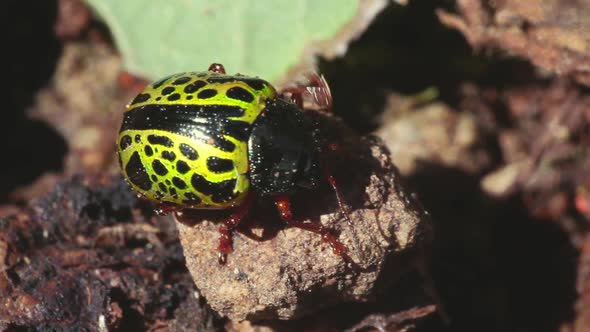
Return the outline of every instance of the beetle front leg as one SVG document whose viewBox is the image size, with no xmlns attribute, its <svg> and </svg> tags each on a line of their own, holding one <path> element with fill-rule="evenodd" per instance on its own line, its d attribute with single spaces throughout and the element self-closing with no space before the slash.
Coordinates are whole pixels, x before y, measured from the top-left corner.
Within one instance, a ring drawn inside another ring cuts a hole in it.
<svg viewBox="0 0 590 332">
<path fill-rule="evenodd" d="M 233 211 L 231 215 L 221 221 L 222 223 L 219 228 L 219 242 L 217 250 L 218 252 L 218 260 L 220 264 L 225 264 L 227 261 L 227 255 L 233 251 L 232 242 L 233 232 L 248 213 L 250 211 L 253 201 L 252 194 L 249 194 L 244 202 Z"/>
<path fill-rule="evenodd" d="M 184 208 L 176 204 L 167 202 L 160 202 L 162 203 L 158 203 L 154 210 L 155 213 L 160 216 L 165 216 L 171 213 L 181 212 Z"/>
</svg>

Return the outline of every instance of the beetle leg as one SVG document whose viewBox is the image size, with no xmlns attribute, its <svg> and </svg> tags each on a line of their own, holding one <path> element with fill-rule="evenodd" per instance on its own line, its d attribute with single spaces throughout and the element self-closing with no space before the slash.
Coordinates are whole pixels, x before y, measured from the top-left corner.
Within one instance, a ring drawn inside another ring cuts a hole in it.
<svg viewBox="0 0 590 332">
<path fill-rule="evenodd" d="M 311 97 L 315 104 L 326 111 L 330 113 L 332 112 L 332 103 L 333 103 L 331 91 L 329 86 L 324 76 L 314 72 L 306 76 L 310 82 L 309 86 L 306 88 L 307 92 Z"/>
<path fill-rule="evenodd" d="M 323 176 L 334 191 L 339 209 L 349 226 L 353 235 L 353 245 L 358 252 L 362 254 L 358 238 L 355 232 L 355 228 L 352 220 L 350 216 L 350 211 L 345 199 L 344 198 L 337 181 L 332 171 L 335 169 L 334 164 L 342 164 L 342 162 L 336 162 L 335 158 L 341 158 L 343 146 L 339 143 L 335 142 L 329 142 L 325 140 L 319 128 L 319 123 L 316 121 L 316 127 L 312 134 L 314 139 L 318 154 L 320 157 L 319 163 Z"/>
<path fill-rule="evenodd" d="M 341 212 L 346 219 L 348 224 L 352 227 L 352 222 L 350 218 L 350 213 L 346 204 L 339 186 L 335 177 L 332 173 L 333 168 L 333 159 L 338 156 L 337 154 L 342 148 L 341 144 L 337 143 L 331 143 L 325 142 L 319 129 L 319 125 L 316 121 L 316 127 L 312 133 L 313 138 L 317 149 L 316 151 L 320 157 L 319 164 L 323 175 L 335 193 L 338 205 Z"/>
<path fill-rule="evenodd" d="M 347 249 L 341 242 L 337 240 L 335 236 L 331 234 L 329 230 L 321 224 L 300 222 L 293 219 L 290 200 L 288 196 L 284 194 L 278 194 L 274 196 L 275 205 L 282 219 L 290 226 L 306 230 L 321 235 L 322 240 L 328 243 L 332 248 L 335 253 L 344 257 L 346 256 Z"/>
<path fill-rule="evenodd" d="M 290 88 L 286 88 L 281 91 L 281 97 L 295 104 L 302 110 L 304 106 L 303 95 L 306 91 L 306 87 L 288 87 Z M 284 94 L 287 93 L 290 95 L 288 97 Z"/>
<path fill-rule="evenodd" d="M 295 103 L 300 109 L 304 109 L 304 99 L 305 97 L 318 107 L 328 112 L 332 112 L 332 97 L 330 89 L 323 75 L 321 75 L 314 72 L 306 75 L 307 83 L 288 87 L 280 91 L 280 95 L 285 99 Z M 289 97 L 286 97 L 285 94 L 289 94 Z"/>
<path fill-rule="evenodd" d="M 249 194 L 244 202 L 233 211 L 232 214 L 223 220 L 219 228 L 219 242 L 217 250 L 219 255 L 218 258 L 220 264 L 225 264 L 227 260 L 227 254 L 232 253 L 232 240 L 233 232 L 250 210 L 253 202 L 252 194 Z"/>
<path fill-rule="evenodd" d="M 334 176 L 331 171 L 332 170 L 330 159 L 326 158 L 320 163 L 321 165 L 322 171 L 327 181 L 330 185 L 335 193 L 338 205 L 341 212 L 347 220 L 348 224 L 352 226 L 352 222 L 350 218 L 350 213 L 344 199 L 341 191 Z M 327 149 L 331 153 L 335 152 L 341 148 L 340 144 L 332 143 L 333 144 L 328 144 Z"/>
<path fill-rule="evenodd" d="M 324 170 L 325 175 L 328 182 L 333 189 L 335 193 L 338 205 L 341 212 L 347 220 L 350 226 L 351 224 L 352 226 L 352 222 L 350 218 L 350 213 L 347 206 L 344 201 L 342 193 L 334 177 L 328 170 Z"/>
<path fill-rule="evenodd" d="M 165 216 L 171 213 L 181 211 L 183 208 L 176 204 L 165 202 L 160 202 L 162 203 L 158 203 L 154 211 L 157 215 L 161 216 Z"/>
</svg>

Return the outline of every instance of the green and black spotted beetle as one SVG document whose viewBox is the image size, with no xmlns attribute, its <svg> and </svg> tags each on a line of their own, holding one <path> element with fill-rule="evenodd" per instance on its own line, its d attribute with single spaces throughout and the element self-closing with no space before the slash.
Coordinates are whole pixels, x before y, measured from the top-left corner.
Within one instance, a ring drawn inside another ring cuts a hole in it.
<svg viewBox="0 0 590 332">
<path fill-rule="evenodd" d="M 179 212 L 185 209 L 235 209 L 221 224 L 219 244 L 220 262 L 225 263 L 226 254 L 232 251 L 231 238 L 233 231 L 249 210 L 254 195 L 272 197 L 282 219 L 290 225 L 318 233 L 338 254 L 345 255 L 346 248 L 322 225 L 295 221 L 292 216 L 289 195 L 302 189 L 316 188 L 321 177 L 320 156 L 322 148 L 317 127 L 303 109 L 303 98 L 306 93 L 321 107 L 328 108 L 331 104 L 330 90 L 322 76 L 311 76 L 310 85 L 295 87 L 278 93 L 272 85 L 262 79 L 240 75 L 226 75 L 222 64 L 212 64 L 208 71 L 178 73 L 150 84 L 128 104 L 118 138 L 118 156 L 124 176 L 133 188 L 142 196 L 159 203 L 160 212 Z M 340 207 L 345 210 L 333 177 L 329 174 L 325 174 L 329 182 L 335 189 Z"/>
</svg>

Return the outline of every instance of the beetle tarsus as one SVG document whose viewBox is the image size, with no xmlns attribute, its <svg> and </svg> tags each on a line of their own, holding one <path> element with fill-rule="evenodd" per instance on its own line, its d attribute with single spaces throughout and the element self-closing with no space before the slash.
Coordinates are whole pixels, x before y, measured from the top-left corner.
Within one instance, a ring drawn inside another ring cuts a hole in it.
<svg viewBox="0 0 590 332">
<path fill-rule="evenodd" d="M 229 256 L 225 253 L 218 252 L 218 263 L 222 265 L 225 265 L 227 262 L 227 256 Z"/>
<path fill-rule="evenodd" d="M 219 242 L 217 250 L 218 252 L 218 260 L 220 264 L 225 264 L 227 261 L 227 255 L 233 251 L 233 232 L 248 213 L 254 200 L 251 194 L 246 197 L 244 202 L 239 206 L 236 209 L 233 213 L 222 221 L 222 224 L 219 228 Z"/>
</svg>

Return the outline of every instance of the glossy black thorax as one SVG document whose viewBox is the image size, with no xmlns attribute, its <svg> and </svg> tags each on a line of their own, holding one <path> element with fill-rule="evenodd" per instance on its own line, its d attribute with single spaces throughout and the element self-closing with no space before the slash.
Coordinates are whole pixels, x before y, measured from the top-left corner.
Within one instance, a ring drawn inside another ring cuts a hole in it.
<svg viewBox="0 0 590 332">
<path fill-rule="evenodd" d="M 313 124 L 309 117 L 296 105 L 280 98 L 276 98 L 267 102 L 266 108 L 254 123 L 248 143 L 249 171 L 252 188 L 258 195 L 265 196 L 276 194 L 291 194 L 301 189 L 309 189 L 317 187 L 320 174 L 316 137 Z"/>
</svg>

